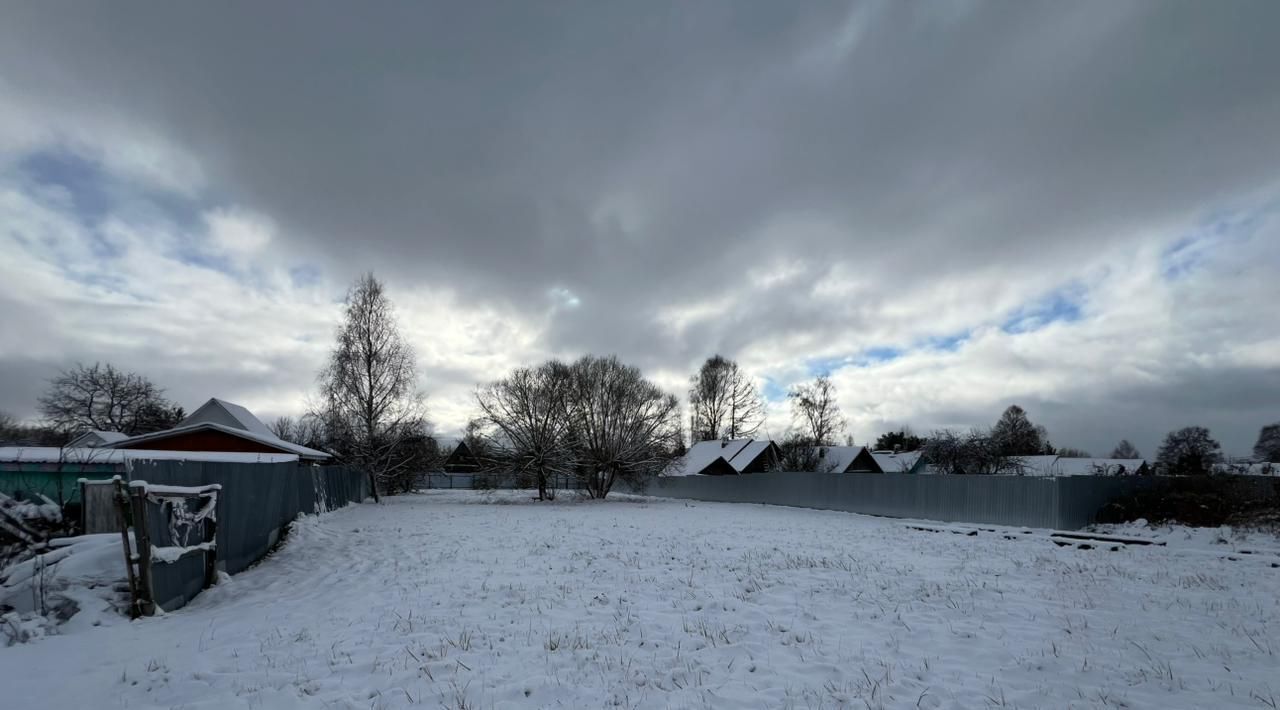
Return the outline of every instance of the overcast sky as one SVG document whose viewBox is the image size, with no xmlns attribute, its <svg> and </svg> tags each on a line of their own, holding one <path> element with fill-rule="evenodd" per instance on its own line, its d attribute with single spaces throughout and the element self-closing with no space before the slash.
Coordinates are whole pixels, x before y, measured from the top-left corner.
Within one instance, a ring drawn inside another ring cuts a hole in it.
<svg viewBox="0 0 1280 710">
<path fill-rule="evenodd" d="M 829 371 L 856 439 L 865 443 L 887 428 L 989 425 L 1013 402 L 1049 428 L 1052 441 L 1104 455 L 1124 436 L 1149 456 L 1170 428 L 1208 425 L 1230 453 L 1247 454 L 1260 426 L 1280 416 L 1280 2 L 713 2 L 698 2 L 376 3 L 5 3 L 0 12 L 0 410 L 31 418 L 47 379 L 71 363 L 101 361 L 146 373 L 189 411 L 211 395 L 238 401 L 266 418 L 302 411 L 332 340 L 346 286 L 367 269 L 384 279 L 419 358 L 421 381 L 439 430 L 452 433 L 471 415 L 474 385 L 551 356 L 615 353 L 679 395 L 700 361 L 715 352 L 737 359 L 758 381 L 770 404 L 769 433 L 779 438 L 790 424 L 784 393 L 790 385 Z"/>
</svg>

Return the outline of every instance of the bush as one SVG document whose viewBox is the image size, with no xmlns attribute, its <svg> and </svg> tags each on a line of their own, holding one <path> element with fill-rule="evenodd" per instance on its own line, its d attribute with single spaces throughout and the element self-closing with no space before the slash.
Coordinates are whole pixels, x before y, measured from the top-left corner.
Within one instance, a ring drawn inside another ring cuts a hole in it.
<svg viewBox="0 0 1280 710">
<path fill-rule="evenodd" d="M 1155 524 L 1174 523 L 1198 527 L 1213 527 L 1225 525 L 1254 527 L 1259 526 L 1273 527 L 1280 519 L 1280 478 L 1249 476 L 1160 477 L 1150 486 L 1111 502 L 1100 511 L 1098 518 L 1099 523 L 1122 523 L 1144 518 Z"/>
</svg>

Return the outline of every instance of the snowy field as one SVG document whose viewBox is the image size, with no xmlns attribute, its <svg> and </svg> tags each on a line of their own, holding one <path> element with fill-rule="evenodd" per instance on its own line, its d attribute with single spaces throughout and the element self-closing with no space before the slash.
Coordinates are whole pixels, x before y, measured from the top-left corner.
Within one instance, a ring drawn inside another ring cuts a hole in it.
<svg viewBox="0 0 1280 710">
<path fill-rule="evenodd" d="M 1280 690 L 1280 576 L 1265 554 L 1225 556 L 1236 548 L 1280 548 L 1274 539 L 1218 540 L 1212 531 L 1154 533 L 1169 545 L 1106 551 L 1055 547 L 1045 536 L 961 535 L 913 530 L 908 522 L 790 508 L 641 499 L 533 504 L 504 493 L 438 492 L 354 507 L 302 522 L 279 553 L 171 615 L 130 623 L 121 619 L 0 650 L 0 706 L 7 708 L 484 708 L 529 707 L 584 708 L 858 708 L 1277 707 Z"/>
</svg>

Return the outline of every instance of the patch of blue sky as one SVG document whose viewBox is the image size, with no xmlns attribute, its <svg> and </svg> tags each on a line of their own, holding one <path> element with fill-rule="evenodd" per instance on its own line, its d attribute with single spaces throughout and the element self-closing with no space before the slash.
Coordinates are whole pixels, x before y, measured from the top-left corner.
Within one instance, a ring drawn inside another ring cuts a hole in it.
<svg viewBox="0 0 1280 710">
<path fill-rule="evenodd" d="M 201 212 L 197 203 L 185 195 L 152 188 L 115 176 L 106 170 L 100 162 L 67 150 L 38 150 L 25 156 L 18 162 L 17 170 L 31 185 L 45 189 L 54 188 L 62 191 L 67 195 L 76 220 L 87 226 L 92 226 L 111 214 L 125 212 L 135 219 L 158 219 L 189 229 L 197 225 Z M 111 245 L 104 243 L 103 248 L 109 250 Z"/>
<path fill-rule="evenodd" d="M 126 293 L 135 297 L 140 296 L 132 289 L 128 279 L 109 270 L 99 269 L 67 268 L 63 271 L 68 277 L 79 284 L 118 293 Z"/>
<path fill-rule="evenodd" d="M 1056 322 L 1074 322 L 1081 319 L 1084 290 L 1078 283 L 1056 290 L 1014 311 L 1004 322 L 1001 327 L 1004 332 L 1012 334 L 1026 333 L 1038 330 Z"/>
<path fill-rule="evenodd" d="M 776 402 L 784 400 L 787 394 L 787 390 L 772 379 L 766 378 L 761 389 L 761 393 L 765 400 L 769 402 Z"/>
<path fill-rule="evenodd" d="M 90 224 L 108 214 L 114 201 L 105 172 L 97 162 L 85 160 L 70 151 L 38 151 L 25 156 L 17 165 L 18 172 L 33 184 L 42 188 L 55 188 L 65 191 L 79 220 Z"/>
<path fill-rule="evenodd" d="M 938 351 L 955 352 L 971 337 L 972 331 L 968 329 L 952 334 L 927 338 L 917 343 L 916 348 L 921 349 L 926 349 Z"/>
<path fill-rule="evenodd" d="M 863 351 L 855 360 L 856 364 L 866 366 L 894 360 L 902 356 L 904 350 L 894 347 L 875 347 Z"/>
<path fill-rule="evenodd" d="M 836 357 L 816 358 L 805 361 L 805 365 L 809 375 L 814 377 L 827 376 L 853 362 L 853 358 L 849 356 L 840 356 Z"/>
<path fill-rule="evenodd" d="M 891 346 L 878 346 L 863 350 L 856 354 L 822 358 L 817 358 L 806 361 L 806 368 L 811 376 L 827 376 L 843 368 L 852 366 L 861 367 L 868 367 L 897 359 L 905 353 L 903 349 Z"/>
<path fill-rule="evenodd" d="M 178 249 L 167 255 L 187 265 L 214 271 L 237 278 L 241 275 L 230 259 L 224 256 L 206 251 L 200 244 L 192 243 L 188 244 L 184 243 Z"/>
<path fill-rule="evenodd" d="M 1167 280 L 1178 280 L 1202 268 L 1215 252 L 1252 239 L 1268 219 L 1280 212 L 1280 199 L 1260 207 L 1235 211 L 1221 210 L 1212 213 L 1192 232 L 1177 239 L 1162 252 L 1160 258 L 1161 275 Z"/>
<path fill-rule="evenodd" d="M 309 264 L 302 264 L 289 269 L 289 274 L 292 286 L 297 289 L 309 287 L 319 284 L 321 279 L 321 271 L 317 266 Z"/>
</svg>

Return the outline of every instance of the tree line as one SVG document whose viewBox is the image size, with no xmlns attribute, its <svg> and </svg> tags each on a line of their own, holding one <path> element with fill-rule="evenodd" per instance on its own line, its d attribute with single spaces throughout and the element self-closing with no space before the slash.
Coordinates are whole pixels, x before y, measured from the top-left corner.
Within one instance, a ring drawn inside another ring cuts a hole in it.
<svg viewBox="0 0 1280 710">
<path fill-rule="evenodd" d="M 593 497 L 605 497 L 617 481 L 639 485 L 686 451 L 679 401 L 617 358 L 588 355 L 571 362 L 551 360 L 533 367 L 521 367 L 475 391 L 478 415 L 468 424 L 464 439 L 488 472 L 527 477 L 538 487 L 540 497 L 552 496 L 551 481 L 570 477 Z M 371 274 L 364 275 L 348 291 L 332 351 L 318 375 L 318 391 L 302 418 L 280 417 L 269 426 L 281 439 L 332 453 L 338 461 L 367 470 L 374 493 L 411 490 L 417 476 L 443 459 L 427 415 L 425 395 L 419 388 L 414 350 L 402 337 L 386 287 Z M 184 418 L 183 408 L 164 398 L 164 390 L 140 374 L 95 362 L 58 373 L 39 400 L 41 422 L 27 425 L 0 412 L 0 444 L 60 446 L 84 430 L 99 429 L 135 435 L 171 428 Z M 1024 409 L 1010 405 L 991 429 L 941 429 L 920 437 L 906 427 L 879 435 L 873 450 L 921 451 L 932 466 L 944 473 L 988 474 L 1017 472 L 1019 456 L 1050 455 L 1089 457 L 1082 449 L 1054 448 L 1044 427 L 1032 423 Z M 708 358 L 688 381 L 689 442 L 755 437 L 764 424 L 766 405 L 752 378 L 733 360 L 718 354 Z M 822 374 L 787 391 L 793 422 L 780 442 L 784 470 L 820 470 L 820 448 L 852 443 L 831 377 Z M 1176 474 L 1206 473 L 1223 460 L 1220 446 L 1206 428 L 1190 426 L 1167 434 L 1154 460 L 1160 471 Z M 1263 426 L 1253 452 L 1258 461 L 1280 460 L 1280 424 Z M 1121 440 L 1109 458 L 1134 459 L 1142 456 L 1128 440 Z"/>
</svg>

